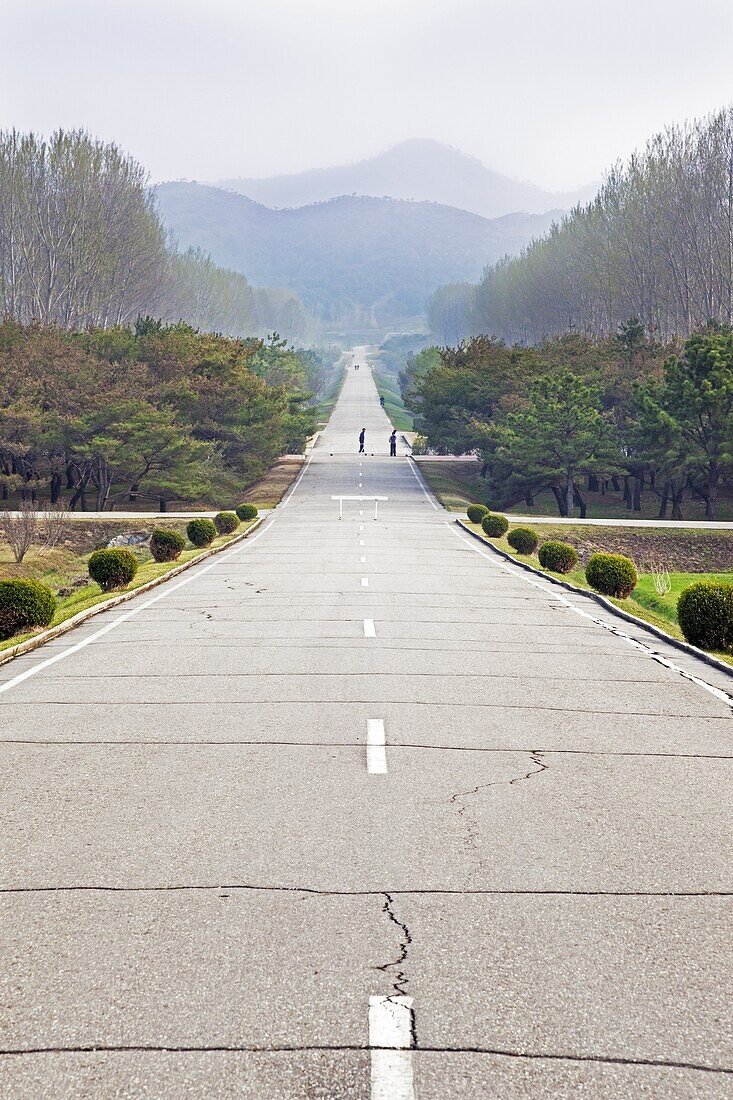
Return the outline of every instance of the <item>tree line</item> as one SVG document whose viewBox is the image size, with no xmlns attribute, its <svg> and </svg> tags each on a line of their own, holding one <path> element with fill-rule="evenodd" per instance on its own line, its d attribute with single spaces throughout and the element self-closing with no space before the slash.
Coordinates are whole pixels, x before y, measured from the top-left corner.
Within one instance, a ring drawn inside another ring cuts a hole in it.
<svg viewBox="0 0 733 1100">
<path fill-rule="evenodd" d="M 508 344 L 482 335 L 452 347 L 429 347 L 410 357 L 400 377 L 403 399 L 416 415 L 416 430 L 424 435 L 428 446 L 440 453 L 479 454 L 491 504 L 507 508 L 523 500 L 530 506 L 536 494 L 548 488 L 554 494 L 560 515 L 586 514 L 586 491 L 604 492 L 610 487 L 622 493 L 629 510 L 642 510 L 642 492 L 651 492 L 658 501 L 659 518 L 683 519 L 684 500 L 692 494 L 704 501 L 706 518 L 716 519 L 721 495 L 733 490 L 733 330 L 713 322 L 683 343 L 650 341 L 639 318 L 632 318 L 612 337 L 596 340 L 572 333 L 529 347 Z"/>
<path fill-rule="evenodd" d="M 63 502 L 70 510 L 104 509 L 145 499 L 164 511 L 170 501 L 220 501 L 222 495 L 235 495 L 264 472 L 282 452 L 301 452 L 304 441 L 315 429 L 313 394 L 327 385 L 335 364 L 312 351 L 297 351 L 283 339 L 236 339 L 200 332 L 183 323 L 169 325 L 146 316 L 131 327 L 118 325 L 73 332 L 54 326 L 7 321 L 0 326 L 0 494 L 3 501 Z"/>
<path fill-rule="evenodd" d="M 455 343 L 466 336 L 490 333 L 512 343 L 533 343 L 568 332 L 603 338 L 615 333 L 620 322 L 636 315 L 650 335 L 663 342 L 677 335 L 687 337 L 710 321 L 733 324 L 733 106 L 690 125 L 669 128 L 651 139 L 644 150 L 612 168 L 594 201 L 573 211 L 515 258 L 506 258 L 487 269 L 477 287 L 461 284 L 442 288 L 431 299 L 429 313 L 432 331 L 441 342 Z"/>
<path fill-rule="evenodd" d="M 275 288 L 252 288 L 242 274 L 219 268 L 200 250 L 177 251 L 161 223 L 145 169 L 115 145 L 95 140 L 83 131 L 57 131 L 47 141 L 35 134 L 0 130 L 0 314 L 23 324 L 55 325 L 66 330 L 131 325 L 139 315 L 154 314 L 169 322 L 184 320 L 201 329 L 233 336 L 262 335 L 276 329 L 292 342 L 304 338 L 307 320 L 301 301 L 292 292 Z"/>
</svg>

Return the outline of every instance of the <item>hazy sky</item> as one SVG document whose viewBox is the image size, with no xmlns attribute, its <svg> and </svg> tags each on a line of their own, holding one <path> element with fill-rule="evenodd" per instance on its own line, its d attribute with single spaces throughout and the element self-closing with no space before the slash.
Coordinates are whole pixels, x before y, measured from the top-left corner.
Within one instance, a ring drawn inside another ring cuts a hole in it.
<svg viewBox="0 0 733 1100">
<path fill-rule="evenodd" d="M 616 157 L 625 156 L 663 125 L 704 114 L 733 100 L 733 0 L 75 0 L 1 0 L 0 16 L 0 126 L 42 131 L 81 126 L 106 139 L 114 139 L 148 166 L 154 179 L 179 178 L 210 180 L 233 175 L 263 175 L 355 160 L 408 137 L 433 137 L 473 154 L 495 169 L 557 190 L 596 180 Z"/>
</svg>

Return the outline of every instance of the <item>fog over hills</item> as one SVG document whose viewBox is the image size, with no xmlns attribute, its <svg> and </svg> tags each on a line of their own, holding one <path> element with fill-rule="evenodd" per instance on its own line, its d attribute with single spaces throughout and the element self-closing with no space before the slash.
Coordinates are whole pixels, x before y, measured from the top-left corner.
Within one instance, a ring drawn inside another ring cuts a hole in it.
<svg viewBox="0 0 733 1100">
<path fill-rule="evenodd" d="M 529 183 L 512 179 L 488 168 L 480 161 L 451 147 L 430 139 L 412 139 L 396 145 L 384 152 L 353 164 L 267 178 L 232 178 L 220 181 L 216 186 L 236 191 L 270 207 L 297 207 L 345 195 L 356 195 L 432 201 L 464 210 L 492 219 L 513 212 L 544 213 L 550 210 L 569 209 L 579 201 L 589 201 L 597 189 L 597 183 L 570 193 L 551 193 Z"/>
<path fill-rule="evenodd" d="M 244 273 L 254 285 L 284 286 L 298 293 L 309 310 L 323 323 L 387 325 L 424 314 L 427 297 L 441 284 L 477 280 L 485 266 L 508 252 L 513 253 L 548 228 L 558 211 L 541 215 L 513 214 L 491 220 L 469 212 L 433 202 L 413 202 L 380 198 L 344 196 L 293 209 L 273 210 L 240 194 L 191 182 L 168 182 L 156 188 L 161 215 L 181 247 L 198 246 L 208 251 L 217 263 Z"/>
</svg>

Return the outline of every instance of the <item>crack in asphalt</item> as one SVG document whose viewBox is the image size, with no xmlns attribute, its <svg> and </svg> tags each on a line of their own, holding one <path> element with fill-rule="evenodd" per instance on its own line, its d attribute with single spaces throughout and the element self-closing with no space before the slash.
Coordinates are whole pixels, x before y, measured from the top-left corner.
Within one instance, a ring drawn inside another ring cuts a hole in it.
<svg viewBox="0 0 733 1100">
<path fill-rule="evenodd" d="M 92 1044 L 23 1048 L 0 1048 L 0 1056 L 16 1056 L 45 1054 L 110 1053 L 294 1053 L 314 1051 L 368 1053 L 374 1050 L 393 1050 L 398 1048 L 363 1044 L 319 1044 L 261 1045 L 229 1044 L 195 1045 L 168 1045 L 146 1044 L 114 1045 L 96 1043 Z M 428 1044 L 415 1047 L 415 1053 L 474 1054 L 533 1061 L 560 1061 L 641 1067 L 678 1069 L 725 1075 L 733 1074 L 733 1068 L 689 1061 L 593 1054 L 531 1051 L 494 1047 Z"/>
<path fill-rule="evenodd" d="M 389 962 L 379 965 L 375 968 L 385 974 L 392 979 L 393 991 L 385 1000 L 392 1001 L 397 997 L 404 997 L 409 996 L 406 988 L 409 983 L 409 976 L 403 968 L 408 963 L 409 951 L 412 941 L 412 936 L 408 927 L 395 913 L 393 896 L 387 892 L 382 892 L 383 901 L 382 912 L 386 914 L 389 921 L 399 929 L 402 937 L 399 944 L 399 954 L 397 958 Z M 410 1019 L 411 1049 L 417 1049 L 417 1036 L 416 1021 L 414 1009 L 409 1008 Z"/>
<path fill-rule="evenodd" d="M 223 891 L 290 893 L 300 895 L 331 897 L 385 897 L 388 893 L 392 898 L 402 896 L 503 896 L 649 898 L 733 898 L 733 890 L 639 890 L 540 888 L 425 888 L 421 887 L 389 889 L 346 889 L 247 883 L 229 884 L 225 883 L 209 884 L 169 884 L 127 886 L 92 884 L 83 884 L 48 886 L 0 886 L 0 894 L 69 893 L 77 892 L 122 893 L 149 893 Z"/>
<path fill-rule="evenodd" d="M 529 750 L 529 756 L 531 763 L 539 766 L 509 780 L 502 778 L 478 785 L 468 790 L 454 793 L 448 800 L 448 804 L 457 808 L 457 813 L 465 829 L 464 847 L 470 852 L 475 852 L 478 842 L 478 820 L 474 813 L 469 809 L 469 800 L 479 792 L 493 786 L 499 786 L 507 783 L 511 785 L 524 781 L 549 769 L 549 765 L 545 764 L 541 758 L 543 754 L 542 750 Z M 472 875 L 484 869 L 485 860 L 479 857 L 477 869 Z M 518 750 L 519 755 L 523 750 Z"/>
<path fill-rule="evenodd" d="M 122 739 L 90 739 L 0 738 L 0 745 L 24 745 L 50 747 L 125 746 L 158 748 L 207 746 L 212 747 L 270 747 L 346 749 L 363 748 L 363 742 L 293 741 L 278 739 L 234 739 L 228 740 L 212 739 L 172 740 Z M 733 754 L 713 753 L 655 752 L 588 749 L 548 749 L 528 750 L 523 748 L 449 745 L 404 742 L 390 744 L 391 751 L 403 749 L 468 753 L 501 754 L 521 754 L 528 751 L 541 755 L 567 755 L 613 757 L 708 760 L 733 761 Z"/>
</svg>

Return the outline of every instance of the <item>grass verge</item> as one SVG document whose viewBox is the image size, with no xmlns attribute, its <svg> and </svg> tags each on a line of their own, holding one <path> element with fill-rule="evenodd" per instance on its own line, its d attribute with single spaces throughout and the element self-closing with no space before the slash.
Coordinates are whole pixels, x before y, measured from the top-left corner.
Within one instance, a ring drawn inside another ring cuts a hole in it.
<svg viewBox="0 0 733 1100">
<path fill-rule="evenodd" d="M 733 572 L 670 572 L 671 590 L 666 596 L 659 596 L 656 592 L 652 575 L 640 570 L 638 584 L 631 596 L 624 600 L 605 597 L 610 603 L 664 631 L 679 640 L 685 640 L 677 619 L 676 608 L 677 598 L 682 590 L 690 584 L 699 580 L 718 580 L 733 584 Z M 512 558 L 529 565 L 549 577 L 566 581 L 581 591 L 594 592 L 586 580 L 584 570 L 580 565 L 565 575 L 559 575 L 543 568 L 535 555 L 519 555 L 508 543 L 506 538 L 488 539 L 479 525 L 463 520 L 464 525 L 490 546 L 494 546 Z M 719 651 L 709 651 L 718 659 L 733 667 L 733 654 Z M 560 531 L 565 532 L 568 528 L 562 527 Z M 561 535 L 552 535 L 553 539 Z"/>
<path fill-rule="evenodd" d="M 395 428 L 400 431 L 413 431 L 414 419 L 403 403 L 397 380 L 392 375 L 380 372 L 377 368 L 373 368 L 373 377 L 380 397 L 384 395 L 385 401 L 384 409 L 387 415 Z"/>
<path fill-rule="evenodd" d="M 131 548 L 141 562 L 132 584 L 123 589 L 105 593 L 95 582 L 90 581 L 73 589 L 68 595 L 58 596 L 55 614 L 48 628 L 44 628 L 17 635 L 0 642 L 0 654 L 42 633 L 46 629 L 52 629 L 84 611 L 104 603 L 117 596 L 134 592 L 143 586 L 162 577 L 187 563 L 193 563 L 198 559 L 205 558 L 210 550 L 223 548 L 229 543 L 244 536 L 259 520 L 255 519 L 244 524 L 231 535 L 217 537 L 211 545 L 204 550 L 191 547 L 184 550 L 178 559 L 171 562 L 159 563 L 154 561 L 149 551 Z M 58 560 L 49 563 L 51 567 L 46 570 L 29 562 L 23 575 L 32 576 L 49 585 L 55 593 L 69 581 L 86 572 L 89 554 L 76 556 L 66 552 L 53 552 L 67 555 L 61 571 Z M 0 579 L 20 575 L 0 563 Z"/>
</svg>

